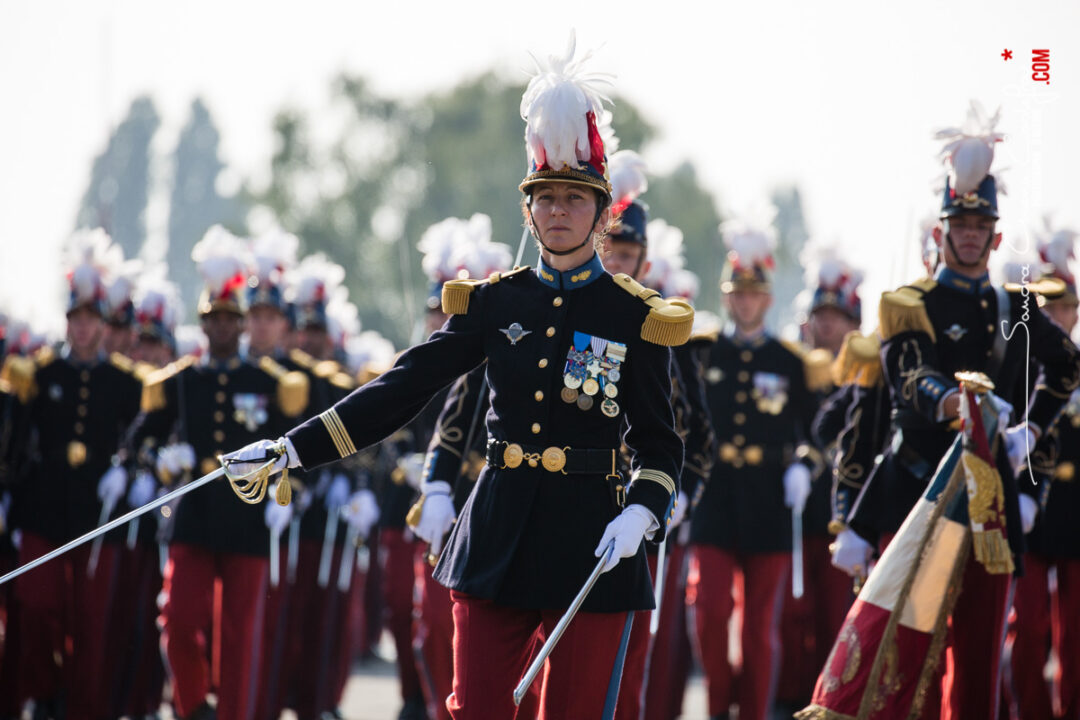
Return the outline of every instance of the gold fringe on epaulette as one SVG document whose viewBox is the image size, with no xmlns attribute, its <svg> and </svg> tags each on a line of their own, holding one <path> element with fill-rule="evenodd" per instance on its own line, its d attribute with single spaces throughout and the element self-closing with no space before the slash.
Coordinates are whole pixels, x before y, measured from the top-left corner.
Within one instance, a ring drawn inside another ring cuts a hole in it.
<svg viewBox="0 0 1080 720">
<path fill-rule="evenodd" d="M 900 333 L 910 331 L 927 333 L 932 342 L 936 342 L 936 336 L 919 291 L 908 288 L 902 288 L 896 291 L 883 293 L 879 306 L 879 319 L 882 338 L 887 340 Z"/>
<path fill-rule="evenodd" d="M 832 365 L 833 359 L 831 353 L 823 348 L 817 348 L 807 352 L 803 359 L 804 363 L 806 383 L 809 390 L 814 392 L 827 390 L 832 384 Z"/>
<path fill-rule="evenodd" d="M 664 300 L 658 297 L 652 297 L 645 301 L 651 306 L 641 330 L 641 338 L 655 344 L 669 346 L 680 346 L 688 341 L 692 330 L 694 311 L 690 305 L 682 300 Z"/>
<path fill-rule="evenodd" d="M 298 348 L 295 348 L 289 352 L 289 358 L 298 365 L 307 369 L 313 368 L 316 362 L 311 355 Z"/>
<path fill-rule="evenodd" d="M 51 346 L 46 345 L 42 347 L 34 353 L 33 360 L 38 368 L 43 368 L 51 364 L 56 359 L 56 354 Z"/>
<path fill-rule="evenodd" d="M 32 358 L 15 355 L 8 357 L 0 371 L 0 376 L 8 385 L 22 404 L 26 404 L 37 395 L 36 372 L 38 366 Z"/>
<path fill-rule="evenodd" d="M 837 712 L 816 704 L 813 704 L 797 712 L 793 717 L 797 720 L 856 720 L 855 716 L 845 714 Z"/>
<path fill-rule="evenodd" d="M 130 374 L 134 372 L 135 364 L 130 358 L 118 352 L 112 352 L 109 356 L 109 363 L 122 371 Z"/>
<path fill-rule="evenodd" d="M 996 528 L 991 530 L 973 532 L 972 542 L 976 560 L 982 564 L 988 574 L 1010 574 L 1014 572 L 1015 568 L 1012 557 L 1012 553 L 1007 541 L 1000 529 Z"/>
<path fill-rule="evenodd" d="M 476 282 L 469 280 L 452 280 L 444 283 L 441 296 L 442 309 L 445 314 L 450 315 L 467 313 L 471 295 L 476 286 Z"/>
<path fill-rule="evenodd" d="M 292 371 L 284 374 L 278 379 L 277 400 L 280 410 L 288 417 L 295 417 L 301 414 L 307 407 L 309 403 L 310 385 L 308 377 L 300 371 Z"/>
<path fill-rule="evenodd" d="M 356 383 L 351 375 L 345 372 L 339 371 L 330 378 L 330 383 L 337 388 L 348 391 L 355 389 Z"/>
<path fill-rule="evenodd" d="M 328 379 L 332 377 L 341 370 L 337 362 L 330 360 L 324 360 L 317 363 L 312 370 L 313 374 L 322 379 Z"/>
<path fill-rule="evenodd" d="M 833 381 L 838 386 L 854 384 L 863 387 L 875 387 L 883 380 L 883 372 L 880 357 L 880 344 L 875 335 L 865 336 L 857 331 L 851 331 L 846 336 L 837 357 L 832 366 Z"/>
</svg>

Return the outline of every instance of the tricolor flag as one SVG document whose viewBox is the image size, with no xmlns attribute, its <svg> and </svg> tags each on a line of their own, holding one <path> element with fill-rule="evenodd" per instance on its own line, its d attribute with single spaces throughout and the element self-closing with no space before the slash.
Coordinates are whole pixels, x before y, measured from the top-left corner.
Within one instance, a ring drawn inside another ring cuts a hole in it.
<svg viewBox="0 0 1080 720">
<path fill-rule="evenodd" d="M 895 720 L 918 716 L 930 683 L 938 679 L 935 669 L 942 655 L 948 618 L 959 591 L 959 582 L 974 541 L 976 557 L 993 574 L 1013 571 L 1005 533 L 1003 483 L 993 463 L 989 440 L 996 433 L 997 411 L 987 396 L 978 411 L 972 387 L 962 383 L 961 415 L 964 428 L 940 463 L 928 487 L 869 576 L 847 616 L 815 688 L 811 704 L 796 715 L 799 720 Z"/>
</svg>

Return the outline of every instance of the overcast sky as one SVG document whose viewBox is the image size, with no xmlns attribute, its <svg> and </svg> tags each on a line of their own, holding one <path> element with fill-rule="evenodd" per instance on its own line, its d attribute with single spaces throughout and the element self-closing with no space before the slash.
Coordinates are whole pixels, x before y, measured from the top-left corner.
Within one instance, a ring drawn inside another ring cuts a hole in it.
<svg viewBox="0 0 1080 720">
<path fill-rule="evenodd" d="M 55 325 L 61 309 L 59 247 L 70 232 L 92 162 L 136 95 L 150 94 L 163 118 L 156 147 L 168 154 L 195 95 L 204 97 L 221 131 L 223 159 L 239 177 L 264 178 L 272 146 L 271 115 L 285 104 L 315 109 L 324 106 L 330 78 L 343 70 L 362 73 L 383 93 L 410 98 L 492 68 L 521 77 L 532 66 L 527 52 L 544 55 L 563 50 L 570 28 L 577 28 L 579 47 L 597 48 L 592 68 L 615 73 L 617 90 L 639 105 L 662 137 L 645 158 L 660 171 L 690 157 L 726 212 L 750 205 L 778 184 L 797 182 L 804 194 L 811 233 L 840 242 L 868 276 L 862 293 L 873 309 L 878 292 L 916 274 L 915 236 L 918 220 L 938 207 L 930 185 L 941 172 L 932 130 L 962 123 L 969 97 L 1002 111 L 997 159 L 1010 194 L 1000 202 L 1005 236 L 1018 248 L 1026 242 L 1025 233 L 1046 211 L 1080 229 L 1074 164 L 1080 157 L 1076 38 L 1080 4 L 995 2 L 830 3 L 778 2 L 527 3 L 489 2 L 425 3 L 204 1 L 173 3 L 68 1 L 5 2 L 0 11 L 0 303 L 15 313 Z M 1051 50 L 1051 84 L 1031 82 L 1031 49 Z M 164 217 L 151 217 L 151 232 L 160 233 Z"/>
</svg>

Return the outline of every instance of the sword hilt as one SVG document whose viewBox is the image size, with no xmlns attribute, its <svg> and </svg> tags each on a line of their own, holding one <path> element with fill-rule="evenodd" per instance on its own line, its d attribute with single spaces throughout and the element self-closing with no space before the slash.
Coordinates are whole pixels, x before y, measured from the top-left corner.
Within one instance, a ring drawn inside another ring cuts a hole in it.
<svg viewBox="0 0 1080 720">
<path fill-rule="evenodd" d="M 286 453 L 284 444 L 279 443 L 273 446 L 272 451 L 262 457 L 245 459 L 218 457 L 225 475 L 237 497 L 246 504 L 260 504 L 266 496 L 273 465 Z M 278 488 L 276 500 L 282 506 L 288 505 L 291 499 L 291 487 L 288 482 L 287 469 L 283 469 L 283 476 Z M 248 464 L 259 462 L 263 464 L 246 473 L 235 473 L 230 470 L 231 465 Z"/>
</svg>

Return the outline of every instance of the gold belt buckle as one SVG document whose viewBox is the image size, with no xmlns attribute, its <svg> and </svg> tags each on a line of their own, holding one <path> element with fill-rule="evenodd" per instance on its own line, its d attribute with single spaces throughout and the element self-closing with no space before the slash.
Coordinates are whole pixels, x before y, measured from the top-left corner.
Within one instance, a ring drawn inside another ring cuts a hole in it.
<svg viewBox="0 0 1080 720">
<path fill-rule="evenodd" d="M 541 460 L 544 469 L 550 472 L 561 472 L 565 474 L 566 457 L 565 450 L 569 449 L 568 445 L 566 448 L 549 447 L 543 452 Z"/>
<path fill-rule="evenodd" d="M 520 466 L 524 457 L 524 453 L 522 447 L 516 443 L 507 443 L 503 453 L 503 468 L 507 468 L 514 469 Z"/>
<path fill-rule="evenodd" d="M 87 455 L 87 449 L 85 444 L 80 441 L 71 441 L 67 447 L 67 459 L 70 467 L 77 468 L 86 462 Z"/>
</svg>

